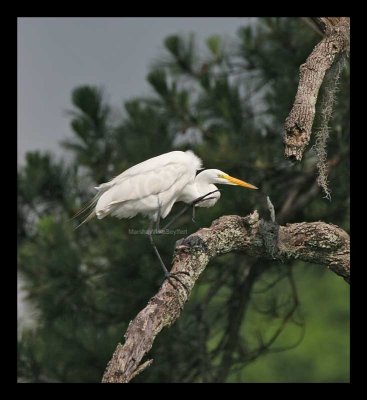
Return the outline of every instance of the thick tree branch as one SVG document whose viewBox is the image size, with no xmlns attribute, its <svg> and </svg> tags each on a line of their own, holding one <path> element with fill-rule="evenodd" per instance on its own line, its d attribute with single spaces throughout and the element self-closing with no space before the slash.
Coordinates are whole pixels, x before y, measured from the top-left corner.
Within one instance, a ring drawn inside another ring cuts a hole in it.
<svg viewBox="0 0 367 400">
<path fill-rule="evenodd" d="M 308 57 L 305 63 L 300 66 L 300 79 L 297 92 L 293 106 L 289 115 L 286 119 L 285 124 L 284 145 L 285 143 L 285 156 L 298 160 L 302 159 L 303 153 L 310 139 L 312 127 L 315 115 L 315 107 L 319 90 L 324 78 L 326 72 L 332 65 L 337 55 L 342 53 L 348 49 L 349 43 L 350 18 L 346 17 L 323 17 L 313 19 L 324 33 L 325 31 L 325 36 Z"/>
<path fill-rule="evenodd" d="M 326 266 L 349 282 L 349 235 L 337 226 L 321 222 L 301 223 L 289 224 L 285 226 L 279 226 L 260 220 L 257 211 L 245 217 L 235 216 L 224 216 L 214 221 L 210 228 L 203 228 L 183 240 L 178 242 L 174 253 L 172 273 L 185 272 L 189 275 L 181 274 L 180 278 L 191 292 L 196 281 L 204 270 L 211 259 L 226 253 L 237 251 L 259 258 L 267 259 L 290 260 L 298 259 L 303 261 L 326 265 Z M 151 298 L 147 305 L 130 324 L 125 335 L 125 345 L 118 344 L 113 356 L 106 369 L 102 382 L 107 383 L 126 383 L 151 364 L 152 360 L 142 362 L 143 358 L 151 348 L 156 337 L 164 327 L 172 325 L 177 319 L 189 295 L 183 287 L 177 282 L 177 290 L 172 286 L 170 282 L 166 281 L 155 296 Z"/>
</svg>

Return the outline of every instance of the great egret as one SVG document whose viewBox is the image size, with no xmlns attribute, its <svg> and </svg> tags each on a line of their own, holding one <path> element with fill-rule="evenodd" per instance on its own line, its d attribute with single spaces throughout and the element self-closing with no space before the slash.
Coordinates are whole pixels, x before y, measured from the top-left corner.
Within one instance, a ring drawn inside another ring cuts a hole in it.
<svg viewBox="0 0 367 400">
<path fill-rule="evenodd" d="M 150 218 L 151 224 L 148 234 L 153 247 L 159 259 L 166 277 L 172 276 L 165 266 L 154 243 L 152 236 L 152 229 L 155 222 L 159 226 L 160 218 L 164 219 L 170 212 L 175 202 L 183 202 L 195 207 L 213 207 L 220 198 L 220 193 L 215 184 L 237 185 L 251 189 L 258 189 L 255 186 L 233 177 L 218 169 L 207 169 L 197 174 L 198 170 L 202 169 L 202 160 L 189 150 L 185 151 L 173 151 L 151 158 L 128 169 L 110 181 L 102 184 L 95 188 L 98 192 L 88 206 L 82 212 L 89 208 L 95 207 L 89 215 L 79 226 L 96 216 L 99 220 L 109 215 L 121 218 L 131 218 L 140 213 Z"/>
</svg>

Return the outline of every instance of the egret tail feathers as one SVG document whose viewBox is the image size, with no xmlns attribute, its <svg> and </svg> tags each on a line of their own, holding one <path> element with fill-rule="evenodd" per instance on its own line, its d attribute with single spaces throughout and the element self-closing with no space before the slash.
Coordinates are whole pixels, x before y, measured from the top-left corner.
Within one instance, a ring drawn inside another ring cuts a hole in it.
<svg viewBox="0 0 367 400">
<path fill-rule="evenodd" d="M 94 218 L 96 215 L 96 213 L 94 209 L 87 217 L 87 218 L 80 223 L 74 230 L 78 229 L 80 226 Z"/>
<path fill-rule="evenodd" d="M 86 211 L 96 204 L 100 196 L 100 193 L 97 193 L 89 203 L 88 203 L 79 210 L 71 219 L 71 220 L 74 219 L 79 216 Z"/>
</svg>

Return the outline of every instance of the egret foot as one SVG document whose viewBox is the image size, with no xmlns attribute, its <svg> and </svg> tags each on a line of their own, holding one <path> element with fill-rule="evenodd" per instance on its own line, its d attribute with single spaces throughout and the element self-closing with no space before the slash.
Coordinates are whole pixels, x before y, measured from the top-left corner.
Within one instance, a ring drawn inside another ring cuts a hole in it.
<svg viewBox="0 0 367 400">
<path fill-rule="evenodd" d="M 167 272 L 169 273 L 165 274 L 165 278 L 163 282 L 162 285 L 165 281 L 166 280 L 168 280 L 175 289 L 178 290 L 177 286 L 172 283 L 171 279 L 175 279 L 176 280 L 183 286 L 186 291 L 187 295 L 189 295 L 189 290 L 186 285 L 187 284 L 183 283 L 177 275 L 182 274 L 189 276 L 189 273 L 182 271 L 178 271 L 180 272 L 173 273 Z"/>
<path fill-rule="evenodd" d="M 172 279 L 174 279 L 178 281 L 185 289 L 187 293 L 188 296 L 189 292 L 189 291 L 187 287 L 176 275 L 181 274 L 189 275 L 187 272 L 181 271 L 174 273 L 170 273 L 167 269 L 159 253 L 158 249 L 155 244 L 152 236 L 153 232 L 152 228 L 154 221 L 153 223 L 152 221 L 151 226 L 148 230 L 148 236 L 151 244 L 158 258 L 165 275 L 165 280 L 168 279 L 172 286 L 177 290 L 177 287 L 173 284 Z"/>
</svg>

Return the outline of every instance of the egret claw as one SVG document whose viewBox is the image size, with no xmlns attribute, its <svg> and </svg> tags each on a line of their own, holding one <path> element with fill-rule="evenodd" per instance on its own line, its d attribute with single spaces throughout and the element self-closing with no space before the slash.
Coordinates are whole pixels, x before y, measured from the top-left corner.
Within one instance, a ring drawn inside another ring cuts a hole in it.
<svg viewBox="0 0 367 400">
<path fill-rule="evenodd" d="M 175 273 L 170 273 L 166 274 L 165 279 L 163 282 L 167 279 L 173 287 L 177 290 L 179 289 L 173 283 L 171 280 L 171 279 L 175 279 L 176 280 L 183 286 L 186 291 L 187 295 L 188 296 L 190 292 L 189 291 L 188 287 L 186 285 L 181 279 L 176 276 L 179 274 L 184 274 L 188 276 L 190 276 L 190 274 L 184 271 L 180 271 Z"/>
</svg>

